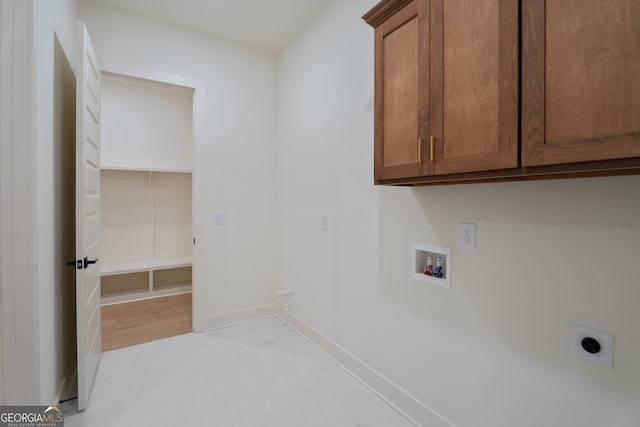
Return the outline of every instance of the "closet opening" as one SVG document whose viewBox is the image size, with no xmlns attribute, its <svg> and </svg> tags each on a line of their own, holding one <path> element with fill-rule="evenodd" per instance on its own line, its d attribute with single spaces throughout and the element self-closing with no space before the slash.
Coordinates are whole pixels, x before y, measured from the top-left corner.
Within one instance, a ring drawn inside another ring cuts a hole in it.
<svg viewBox="0 0 640 427">
<path fill-rule="evenodd" d="M 158 81 L 111 73 L 103 72 L 101 94 L 101 163 L 100 206 L 102 347 L 104 351 L 192 332 L 192 291 L 193 227 L 194 89 Z"/>
</svg>

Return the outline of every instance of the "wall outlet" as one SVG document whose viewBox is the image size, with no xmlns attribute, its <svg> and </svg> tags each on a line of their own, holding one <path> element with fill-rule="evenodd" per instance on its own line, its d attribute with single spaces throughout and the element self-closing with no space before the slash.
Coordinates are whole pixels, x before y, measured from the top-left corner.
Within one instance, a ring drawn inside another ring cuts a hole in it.
<svg viewBox="0 0 640 427">
<path fill-rule="evenodd" d="M 328 230 L 329 226 L 328 219 L 328 214 L 321 214 L 321 229 L 324 230 Z"/>
<path fill-rule="evenodd" d="M 612 334 L 573 324 L 571 331 L 571 345 L 573 353 L 578 357 L 596 364 L 613 369 L 614 339 Z"/>
<path fill-rule="evenodd" d="M 475 249 L 476 243 L 476 223 L 459 223 L 459 241 L 461 246 L 468 248 Z"/>
<path fill-rule="evenodd" d="M 214 213 L 214 225 L 223 225 L 223 212 L 222 212 L 219 211 Z"/>
</svg>

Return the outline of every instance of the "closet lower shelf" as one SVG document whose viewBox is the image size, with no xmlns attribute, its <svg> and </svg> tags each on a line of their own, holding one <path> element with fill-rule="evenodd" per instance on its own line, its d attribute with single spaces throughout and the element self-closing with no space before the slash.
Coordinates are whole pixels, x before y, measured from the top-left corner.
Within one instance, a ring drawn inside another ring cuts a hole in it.
<svg viewBox="0 0 640 427">
<path fill-rule="evenodd" d="M 106 263 L 101 266 L 101 305 L 108 305 L 166 296 L 188 293 L 192 291 L 192 267 L 190 258 L 166 260 L 151 260 L 116 264 L 112 263 Z"/>
<path fill-rule="evenodd" d="M 137 301 L 154 298 L 167 296 L 178 295 L 192 292 L 191 282 L 187 284 L 175 285 L 171 287 L 162 287 L 159 289 L 151 291 L 141 291 L 137 290 L 113 292 L 114 293 L 103 293 L 101 299 L 101 306 L 104 306 L 129 302 Z"/>
</svg>

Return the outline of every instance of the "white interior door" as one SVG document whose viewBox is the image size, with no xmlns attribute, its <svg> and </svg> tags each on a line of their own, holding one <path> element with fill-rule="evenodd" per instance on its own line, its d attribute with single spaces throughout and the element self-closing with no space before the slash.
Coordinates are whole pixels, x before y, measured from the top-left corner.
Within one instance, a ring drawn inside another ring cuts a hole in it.
<svg viewBox="0 0 640 427">
<path fill-rule="evenodd" d="M 99 135 L 100 117 L 100 70 L 84 23 L 79 21 L 77 31 L 77 55 L 78 61 L 76 75 L 77 79 L 76 98 L 76 284 L 77 348 L 78 409 L 82 411 L 86 408 L 101 354 L 100 287 L 100 278 L 98 260 L 99 251 L 100 151 Z"/>
</svg>

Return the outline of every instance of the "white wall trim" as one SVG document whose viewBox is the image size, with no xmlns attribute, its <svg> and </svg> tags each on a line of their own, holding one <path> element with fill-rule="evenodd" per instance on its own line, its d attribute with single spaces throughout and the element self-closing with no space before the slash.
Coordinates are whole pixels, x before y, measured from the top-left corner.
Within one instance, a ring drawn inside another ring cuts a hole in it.
<svg viewBox="0 0 640 427">
<path fill-rule="evenodd" d="M 267 305 L 259 306 L 246 309 L 207 316 L 204 320 L 203 327 L 206 331 L 234 325 L 245 322 L 274 316 L 276 313 L 276 304 L 269 304 Z"/>
<path fill-rule="evenodd" d="M 34 116 L 35 112 L 34 45 L 34 0 L 3 0 L 0 4 L 0 94 L 0 236 L 0 286 L 1 346 L 2 404 L 39 404 L 39 360 L 37 282 L 36 263 L 35 178 Z"/>
<path fill-rule="evenodd" d="M 288 318 L 288 325 L 319 349 L 356 379 L 414 424 L 418 426 L 439 427 L 456 427 L 453 423 L 406 391 L 382 374 L 371 367 L 311 326 L 293 313 L 284 311 L 281 307 L 276 306 L 277 314 L 284 322 Z"/>
</svg>

